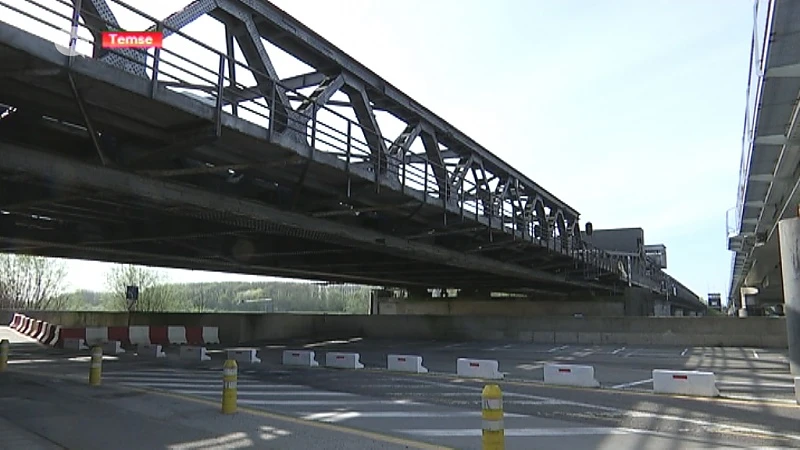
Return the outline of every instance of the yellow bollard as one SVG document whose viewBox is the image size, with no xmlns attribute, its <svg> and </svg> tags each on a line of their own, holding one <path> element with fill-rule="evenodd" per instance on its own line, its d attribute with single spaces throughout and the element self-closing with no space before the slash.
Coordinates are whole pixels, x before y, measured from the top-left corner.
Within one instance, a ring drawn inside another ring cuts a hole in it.
<svg viewBox="0 0 800 450">
<path fill-rule="evenodd" d="M 101 346 L 93 346 L 91 349 L 91 358 L 89 376 L 89 384 L 92 386 L 99 386 L 101 382 L 102 365 L 103 351 Z"/>
<path fill-rule="evenodd" d="M 237 388 L 238 366 L 235 360 L 226 360 L 223 366 L 223 380 L 222 403 L 222 414 L 234 414 L 237 410 Z"/>
<path fill-rule="evenodd" d="M 495 384 L 489 384 L 484 387 L 482 394 L 482 417 L 483 421 L 482 434 L 482 450 L 504 450 L 504 430 L 503 415 L 502 392 L 499 386 Z"/>
<path fill-rule="evenodd" d="M 0 372 L 6 371 L 7 367 L 8 360 L 9 354 L 9 342 L 7 339 L 3 339 L 0 343 Z"/>
</svg>

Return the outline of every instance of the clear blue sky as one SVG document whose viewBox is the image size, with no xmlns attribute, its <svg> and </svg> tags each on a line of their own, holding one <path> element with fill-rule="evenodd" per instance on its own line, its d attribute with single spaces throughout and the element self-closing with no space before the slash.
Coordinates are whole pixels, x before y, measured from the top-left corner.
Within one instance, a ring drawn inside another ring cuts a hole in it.
<svg viewBox="0 0 800 450">
<path fill-rule="evenodd" d="M 582 222 L 593 221 L 595 228 L 644 227 L 646 243 L 666 244 L 670 273 L 698 293 L 727 292 L 731 255 L 726 249 L 725 212 L 735 206 L 752 21 L 751 0 L 640 1 L 410 0 L 400 2 L 356 0 L 274 0 L 282 8 L 513 165 L 581 212 Z M 74 287 L 102 288 L 102 264 L 73 263 L 70 281 Z M 156 2 L 144 0 L 131 2 L 160 18 L 185 5 L 187 1 Z M 179 271 L 171 274 L 178 281 L 209 280 L 204 274 Z M 280 58 L 275 60 L 280 77 L 300 72 Z M 208 28 L 202 21 L 188 28 L 193 36 L 202 37 Z"/>
</svg>

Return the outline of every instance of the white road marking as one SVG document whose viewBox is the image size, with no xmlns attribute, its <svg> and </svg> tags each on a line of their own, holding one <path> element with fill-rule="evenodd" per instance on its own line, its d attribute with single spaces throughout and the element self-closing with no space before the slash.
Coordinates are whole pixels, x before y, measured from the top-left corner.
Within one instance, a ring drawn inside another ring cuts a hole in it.
<svg viewBox="0 0 800 450">
<path fill-rule="evenodd" d="M 557 352 L 558 351 L 563 350 L 569 347 L 569 345 L 563 345 L 563 346 L 551 348 L 548 352 L 549 353 Z"/>
<path fill-rule="evenodd" d="M 620 428 L 588 427 L 570 427 L 566 428 L 505 428 L 504 435 L 510 437 L 558 436 L 589 435 L 619 435 L 632 434 L 631 430 Z M 478 427 L 470 429 L 434 429 L 412 430 L 394 430 L 394 431 L 417 436 L 436 437 L 478 437 L 482 435 L 482 431 Z"/>
<path fill-rule="evenodd" d="M 613 386 L 612 385 L 612 389 L 620 389 L 639 385 L 649 383 L 653 381 L 652 377 L 651 379 L 642 380 L 634 382 L 626 383 Z"/>
<path fill-rule="evenodd" d="M 612 355 L 615 355 L 627 349 L 625 348 L 627 347 L 621 347 L 611 352 Z"/>
<path fill-rule="evenodd" d="M 260 405 L 267 406 L 272 405 L 276 406 L 317 405 L 345 407 L 348 405 L 420 405 L 421 403 L 404 400 L 389 401 L 387 400 L 318 400 L 260 400 L 238 399 L 238 404 L 251 405 Z"/>
<path fill-rule="evenodd" d="M 583 352 L 578 352 L 574 353 L 575 356 L 580 357 L 585 357 L 590 355 L 594 353 L 593 351 L 581 351 Z"/>
<path fill-rule="evenodd" d="M 794 384 L 770 383 L 763 383 L 756 381 L 717 381 L 716 384 L 719 385 L 744 386 L 759 387 L 768 387 L 777 388 L 794 389 Z"/>
<path fill-rule="evenodd" d="M 685 348 L 681 353 L 682 358 L 684 356 L 685 356 L 689 349 L 690 348 Z"/>
<path fill-rule="evenodd" d="M 442 412 L 420 411 L 352 411 L 340 412 L 336 411 L 334 412 L 300 412 L 296 414 L 306 420 L 313 420 L 330 421 L 331 418 L 341 414 L 353 415 L 347 418 L 430 418 L 469 417 L 481 417 L 482 411 L 446 411 Z M 504 413 L 504 417 L 530 417 L 522 414 Z"/>
<path fill-rule="evenodd" d="M 775 398 L 768 398 L 758 397 L 743 395 L 729 395 L 725 394 L 720 397 L 731 399 L 740 400 L 753 401 L 784 404 L 791 405 L 797 405 L 797 401 L 795 400 Z"/>
<path fill-rule="evenodd" d="M 754 358 L 759 359 L 759 357 L 758 353 L 754 350 L 752 351 L 753 353 Z"/>
<path fill-rule="evenodd" d="M 261 391 L 255 392 L 242 389 L 237 389 L 238 396 L 261 396 L 268 397 L 272 396 L 277 397 L 293 396 L 302 397 L 355 397 L 355 394 L 338 392 L 320 391 L 274 391 L 270 392 Z M 221 389 L 212 391 L 204 390 L 190 390 L 172 390 L 172 392 L 189 395 L 221 395 Z"/>
</svg>

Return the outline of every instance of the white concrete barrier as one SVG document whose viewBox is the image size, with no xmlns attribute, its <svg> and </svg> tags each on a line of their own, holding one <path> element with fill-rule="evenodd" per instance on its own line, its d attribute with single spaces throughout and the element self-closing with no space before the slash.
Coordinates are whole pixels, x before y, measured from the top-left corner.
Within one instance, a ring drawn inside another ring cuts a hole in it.
<svg viewBox="0 0 800 450">
<path fill-rule="evenodd" d="M 387 356 L 387 368 L 391 371 L 396 371 L 418 373 L 428 373 L 428 369 L 422 365 L 422 357 L 413 355 L 393 355 L 391 354 Z"/>
<path fill-rule="evenodd" d="M 86 343 L 87 345 L 91 345 L 102 344 L 108 342 L 108 327 L 88 327 L 85 329 Z"/>
<path fill-rule="evenodd" d="M 495 360 L 484 360 L 465 358 L 457 358 L 457 375 L 465 377 L 491 379 L 504 379 L 504 374 L 499 371 L 499 363 Z"/>
<path fill-rule="evenodd" d="M 558 385 L 588 387 L 599 387 L 599 383 L 595 378 L 594 370 L 593 366 L 582 365 L 546 364 L 544 367 L 544 383 Z"/>
<path fill-rule="evenodd" d="M 315 359 L 315 352 L 306 350 L 284 350 L 282 357 L 282 365 L 314 367 L 320 366 Z"/>
<path fill-rule="evenodd" d="M 114 340 L 103 343 L 102 348 L 103 346 L 103 353 L 109 355 L 116 355 L 121 354 L 126 352 L 121 346 L 121 342 Z"/>
<path fill-rule="evenodd" d="M 232 359 L 240 363 L 260 363 L 261 361 L 257 356 L 258 348 L 235 348 L 233 349 L 227 349 L 227 358 Z"/>
<path fill-rule="evenodd" d="M 206 347 L 192 346 L 181 346 L 179 353 L 179 358 L 185 360 L 204 361 L 208 361 L 212 359 L 207 353 Z"/>
<path fill-rule="evenodd" d="M 657 369 L 652 371 L 653 377 L 653 392 L 658 393 L 713 397 L 719 396 L 719 392 L 716 386 L 716 380 L 714 372 L 662 370 Z"/>
<path fill-rule="evenodd" d="M 800 377 L 795 377 L 794 379 L 795 391 L 796 401 L 799 406 L 800 404 Z"/>
<path fill-rule="evenodd" d="M 151 357 L 158 358 L 162 358 L 167 357 L 165 353 L 162 349 L 162 345 L 141 344 L 137 346 L 137 352 L 139 356 Z"/>
<path fill-rule="evenodd" d="M 128 332 L 129 330 L 129 339 L 131 344 L 139 346 L 144 345 L 151 345 L 150 336 L 150 326 L 130 326 Z"/>
<path fill-rule="evenodd" d="M 63 348 L 67 350 L 84 350 L 88 349 L 88 347 L 83 339 L 77 338 L 68 338 L 63 340 Z"/>
<path fill-rule="evenodd" d="M 218 327 L 203 327 L 202 334 L 203 342 L 206 344 L 219 344 L 220 342 L 218 330 Z"/>
<path fill-rule="evenodd" d="M 169 326 L 167 332 L 169 344 L 179 345 L 188 343 L 186 336 L 186 328 L 183 326 Z"/>
<path fill-rule="evenodd" d="M 329 367 L 351 369 L 360 369 L 365 367 L 360 361 L 360 353 L 327 352 L 326 355 L 325 365 Z"/>
</svg>

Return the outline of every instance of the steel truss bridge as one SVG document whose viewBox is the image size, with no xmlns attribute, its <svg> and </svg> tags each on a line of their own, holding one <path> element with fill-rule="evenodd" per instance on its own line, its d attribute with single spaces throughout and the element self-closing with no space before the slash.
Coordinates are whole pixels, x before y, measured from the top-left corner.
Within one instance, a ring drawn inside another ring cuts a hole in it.
<svg viewBox="0 0 800 450">
<path fill-rule="evenodd" d="M 755 4 L 753 33 L 739 187 L 732 224 L 729 217 L 728 249 L 733 251 L 731 284 L 729 296 L 736 306 L 742 307 L 740 288 L 746 287 L 758 290 L 758 303 L 765 304 L 783 303 L 783 297 L 777 226 L 779 220 L 797 215 L 800 198 L 800 108 L 798 101 L 800 90 L 800 3 L 789 0 L 756 0 Z"/>
<path fill-rule="evenodd" d="M 79 29 L 77 42 L 91 46 L 89 53 L 71 57 L 68 49 L 0 20 L 0 102 L 7 106 L 0 122 L 0 251 L 141 264 L 417 288 L 445 287 L 481 291 L 617 291 L 631 284 L 670 294 L 673 300 L 697 309 L 698 297 L 644 258 L 622 259 L 582 243 L 578 212 L 286 13 L 264 0 L 198 0 L 161 21 L 117 0 L 0 0 L 1 6 L 61 32 L 66 47 L 71 24 Z M 131 15 L 165 35 L 163 48 L 152 50 L 107 50 L 100 47 L 100 32 L 121 29 L 112 9 Z M 224 25 L 225 52 L 181 32 L 181 28 L 205 15 Z M 313 68 L 307 73 L 280 80 L 267 50 L 271 44 Z M 402 124 L 391 137 L 378 122 L 387 117 Z M 200 53 L 211 63 L 197 64 Z M 178 52 L 173 45 L 179 39 L 184 47 Z"/>
</svg>

